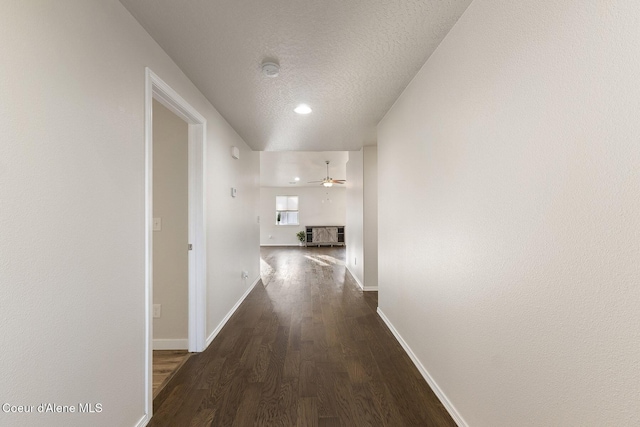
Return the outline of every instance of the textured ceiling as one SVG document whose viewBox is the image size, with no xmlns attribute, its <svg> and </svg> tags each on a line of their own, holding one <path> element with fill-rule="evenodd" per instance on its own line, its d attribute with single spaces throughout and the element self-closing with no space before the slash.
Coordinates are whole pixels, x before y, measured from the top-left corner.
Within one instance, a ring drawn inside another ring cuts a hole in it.
<svg viewBox="0 0 640 427">
<path fill-rule="evenodd" d="M 320 186 L 319 183 L 309 185 L 308 181 L 322 180 L 327 174 L 325 161 L 330 160 L 329 175 L 335 179 L 346 179 L 346 164 L 348 160 L 348 152 L 313 152 L 309 151 L 283 152 L 265 152 L 260 152 L 260 168 L 261 172 L 260 185 L 264 187 L 303 187 Z M 299 177 L 300 181 L 293 185 L 294 177 Z"/>
<path fill-rule="evenodd" d="M 353 150 L 376 143 L 375 127 L 472 0 L 191 0 L 187 2 L 171 0 L 120 0 L 123 4 L 172 58 L 248 144 L 255 150 L 305 150 L 328 151 Z M 263 77 L 259 65 L 266 59 L 274 60 L 282 66 L 278 78 Z M 312 106 L 313 113 L 304 117 L 292 111 L 299 102 Z"/>
</svg>

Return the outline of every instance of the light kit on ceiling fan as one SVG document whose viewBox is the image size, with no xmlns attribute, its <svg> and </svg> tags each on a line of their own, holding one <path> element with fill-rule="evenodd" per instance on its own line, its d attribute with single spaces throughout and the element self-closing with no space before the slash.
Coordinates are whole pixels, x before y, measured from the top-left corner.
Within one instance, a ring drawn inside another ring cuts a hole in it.
<svg viewBox="0 0 640 427">
<path fill-rule="evenodd" d="M 327 175 L 324 179 L 317 181 L 310 181 L 307 183 L 319 183 L 323 186 L 329 188 L 327 187 L 331 187 L 335 184 L 343 184 L 347 181 L 343 179 L 337 179 L 339 180 L 334 179 L 329 176 L 329 165 L 330 161 L 326 160 Z"/>
</svg>

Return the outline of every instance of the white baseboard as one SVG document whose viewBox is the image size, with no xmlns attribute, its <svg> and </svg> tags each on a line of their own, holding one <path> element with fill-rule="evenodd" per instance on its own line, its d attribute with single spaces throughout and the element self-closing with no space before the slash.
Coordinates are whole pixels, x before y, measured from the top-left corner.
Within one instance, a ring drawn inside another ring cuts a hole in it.
<svg viewBox="0 0 640 427">
<path fill-rule="evenodd" d="M 271 247 L 305 247 L 298 244 L 260 244 L 260 246 Z"/>
<path fill-rule="evenodd" d="M 147 413 L 136 423 L 135 427 L 144 427 L 149 423 L 150 419 Z"/>
<path fill-rule="evenodd" d="M 261 280 L 260 274 L 252 284 L 240 298 L 214 330 L 207 338 L 205 344 L 205 350 L 210 345 L 220 331 L 225 325 L 230 318 L 235 312 L 240 305 L 245 299 L 248 295 Z"/>
<path fill-rule="evenodd" d="M 363 291 L 378 291 L 378 287 L 366 286 L 362 283 L 360 281 L 356 276 L 356 275 L 352 273 L 348 266 L 346 266 L 346 269 L 354 280 Z"/>
<path fill-rule="evenodd" d="M 184 339 L 153 339 L 153 350 L 188 350 L 188 339 L 186 338 Z"/>
<path fill-rule="evenodd" d="M 456 409 L 451 401 L 447 397 L 434 380 L 412 350 L 379 307 L 378 307 L 377 312 L 381 318 L 396 338 L 426 381 L 459 427 L 468 427 L 468 425 L 461 415 Z"/>
<path fill-rule="evenodd" d="M 346 269 L 354 280 L 358 285 L 360 288 L 364 290 L 364 286 L 353 272 L 352 273 L 348 266 L 348 265 L 345 264 Z"/>
</svg>

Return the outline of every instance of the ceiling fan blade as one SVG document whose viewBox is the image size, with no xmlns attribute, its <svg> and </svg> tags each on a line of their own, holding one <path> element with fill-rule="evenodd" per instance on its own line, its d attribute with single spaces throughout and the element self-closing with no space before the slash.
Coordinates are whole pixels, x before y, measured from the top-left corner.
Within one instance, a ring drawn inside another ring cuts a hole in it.
<svg viewBox="0 0 640 427">
<path fill-rule="evenodd" d="M 330 161 L 326 159 L 325 164 L 326 162 L 327 172 L 327 177 L 322 180 L 318 181 L 310 181 L 307 183 L 320 183 L 321 185 L 328 184 L 327 186 L 331 186 L 331 184 L 344 184 L 346 180 L 336 180 L 332 179 L 329 175 L 329 165 Z"/>
</svg>

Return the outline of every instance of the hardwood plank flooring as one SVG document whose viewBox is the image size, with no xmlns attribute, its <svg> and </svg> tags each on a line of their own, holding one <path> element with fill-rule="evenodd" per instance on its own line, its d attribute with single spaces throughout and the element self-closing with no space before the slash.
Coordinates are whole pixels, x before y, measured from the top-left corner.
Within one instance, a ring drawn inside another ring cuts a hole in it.
<svg viewBox="0 0 640 427">
<path fill-rule="evenodd" d="M 186 361 L 190 355 L 187 350 L 154 350 L 152 363 L 153 369 L 153 396 L 156 397 L 160 391 L 164 388 L 171 378 L 180 368 Z"/>
<path fill-rule="evenodd" d="M 454 426 L 456 425 L 376 312 L 378 293 L 361 291 L 344 267 L 345 248 L 270 248 L 261 248 L 265 287 L 258 283 L 205 352 L 191 356 L 154 400 L 154 415 L 149 426 L 204 426 L 223 427 L 282 426 L 355 427 Z"/>
</svg>

